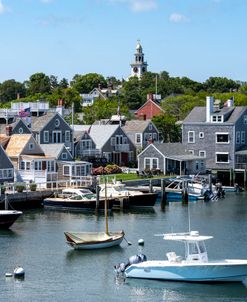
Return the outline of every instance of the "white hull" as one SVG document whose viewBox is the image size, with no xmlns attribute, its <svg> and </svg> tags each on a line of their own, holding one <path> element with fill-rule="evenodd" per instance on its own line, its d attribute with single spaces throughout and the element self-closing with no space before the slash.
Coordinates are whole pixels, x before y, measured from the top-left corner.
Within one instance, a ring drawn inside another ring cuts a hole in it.
<svg viewBox="0 0 247 302">
<path fill-rule="evenodd" d="M 93 232 L 89 233 L 85 232 L 73 233 L 65 232 L 65 235 L 67 239 L 67 244 L 74 248 L 74 249 L 79 250 L 83 249 L 85 250 L 94 249 L 98 249 L 107 248 L 115 246 L 120 245 L 124 237 L 124 232 L 111 232 L 107 235 L 104 233 L 97 233 Z M 103 237 L 107 236 L 107 238 L 103 238 Z M 83 239 L 84 235 L 86 237 Z M 102 236 L 102 240 L 100 237 Z M 95 237 L 97 236 L 98 238 Z"/>
<path fill-rule="evenodd" d="M 166 280 L 175 281 L 198 282 L 241 282 L 247 278 L 247 260 L 224 260 L 219 262 L 193 263 L 189 263 L 185 261 L 178 263 L 172 263 L 168 261 L 148 261 L 137 264 L 133 264 L 125 270 L 126 277 L 133 278 L 151 279 Z"/>
</svg>

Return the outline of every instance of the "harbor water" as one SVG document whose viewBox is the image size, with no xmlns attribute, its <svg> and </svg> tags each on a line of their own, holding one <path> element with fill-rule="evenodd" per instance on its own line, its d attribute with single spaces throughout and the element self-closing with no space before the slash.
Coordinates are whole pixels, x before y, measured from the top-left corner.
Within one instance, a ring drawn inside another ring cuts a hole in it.
<svg viewBox="0 0 247 302">
<path fill-rule="evenodd" d="M 168 251 L 175 250 L 177 254 L 183 254 L 183 243 L 165 241 L 160 237 L 153 235 L 168 232 L 181 232 L 188 231 L 190 219 L 191 230 L 196 230 L 205 235 L 213 235 L 214 239 L 207 241 L 207 248 L 210 259 L 234 258 L 247 259 L 247 193 L 227 193 L 226 198 L 215 202 L 190 202 L 188 206 L 178 202 L 170 203 L 163 212 L 158 204 L 150 210 L 113 211 L 109 217 L 109 229 L 113 231 L 123 229 L 126 234 L 126 238 L 132 245 L 122 242 L 121 246 L 103 250 L 85 251 L 76 251 L 70 248 L 65 242 L 64 231 L 104 231 L 105 223 L 104 214 L 86 213 L 78 213 L 41 209 L 29 210 L 24 213 L 8 231 L 0 231 L 0 301 L 88 301 L 172 301 L 190 302 L 197 301 L 210 301 L 219 302 L 247 301 L 247 289 L 244 284 L 199 284 L 132 279 L 125 279 L 116 275 L 114 271 L 114 265 L 126 261 L 131 256 L 143 251 L 149 260 L 165 259 Z M 5 273 L 12 272 L 18 264 L 25 269 L 25 279 L 19 280 L 12 277 L 5 277 Z M 143 239 L 145 243 L 143 247 L 138 246 L 138 239 Z"/>
</svg>

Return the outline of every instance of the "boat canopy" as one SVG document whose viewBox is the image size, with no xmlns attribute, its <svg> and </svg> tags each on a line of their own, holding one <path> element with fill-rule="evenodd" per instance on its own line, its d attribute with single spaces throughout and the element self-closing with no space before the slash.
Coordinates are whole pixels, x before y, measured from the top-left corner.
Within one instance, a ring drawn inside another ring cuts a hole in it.
<svg viewBox="0 0 247 302">
<path fill-rule="evenodd" d="M 184 233 L 171 233 L 163 234 L 163 239 L 166 240 L 180 241 L 185 242 L 189 242 L 202 241 L 206 240 L 211 239 L 214 237 L 212 236 L 200 236 L 198 231 L 190 231 L 192 232 Z"/>
</svg>

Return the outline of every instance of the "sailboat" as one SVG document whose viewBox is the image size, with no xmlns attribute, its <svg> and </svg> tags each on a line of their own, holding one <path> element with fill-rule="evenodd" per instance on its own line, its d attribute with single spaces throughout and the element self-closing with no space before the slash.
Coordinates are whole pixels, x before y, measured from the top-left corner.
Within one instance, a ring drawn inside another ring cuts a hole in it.
<svg viewBox="0 0 247 302">
<path fill-rule="evenodd" d="M 5 194 L 5 208 L 4 210 L 0 210 L 0 229 L 6 229 L 10 228 L 13 223 L 18 219 L 18 217 L 22 215 L 22 212 L 20 211 L 12 210 L 8 210 L 8 203 L 7 194 Z"/>
<path fill-rule="evenodd" d="M 115 232 L 109 232 L 108 225 L 108 209 L 107 194 L 107 190 L 105 190 L 105 232 L 64 232 L 66 239 L 66 243 L 75 249 L 97 249 L 106 248 L 114 246 L 120 245 L 125 235 L 123 230 Z M 106 186 L 106 177 L 105 179 L 105 188 Z"/>
</svg>

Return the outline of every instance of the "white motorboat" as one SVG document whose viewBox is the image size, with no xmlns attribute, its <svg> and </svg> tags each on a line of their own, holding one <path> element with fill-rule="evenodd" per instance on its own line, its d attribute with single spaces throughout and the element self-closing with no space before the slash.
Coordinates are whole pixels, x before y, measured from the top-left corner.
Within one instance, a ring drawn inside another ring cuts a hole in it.
<svg viewBox="0 0 247 302">
<path fill-rule="evenodd" d="M 113 183 L 107 183 L 105 187 L 105 185 L 100 185 L 100 195 L 102 198 L 105 194 L 105 190 L 107 190 L 107 198 L 115 198 L 119 200 L 123 200 L 123 206 L 130 207 L 153 207 L 156 201 L 157 197 L 157 193 L 144 193 L 140 191 L 132 190 L 127 189 L 125 184 L 119 181 L 117 181 Z"/>
<path fill-rule="evenodd" d="M 200 236 L 198 231 L 192 231 L 188 233 L 179 233 L 161 234 L 165 240 L 179 241 L 185 243 L 185 258 L 177 256 L 175 252 L 171 252 L 167 253 L 167 260 L 139 261 L 134 261 L 140 263 L 129 263 L 126 265 L 124 270 L 126 277 L 133 278 L 154 279 L 176 281 L 199 282 L 243 282 L 247 277 L 247 260 L 233 259 L 227 259 L 216 261 L 209 261 L 204 241 L 213 238 L 212 236 Z"/>
</svg>

